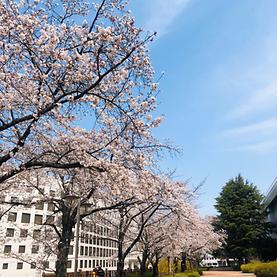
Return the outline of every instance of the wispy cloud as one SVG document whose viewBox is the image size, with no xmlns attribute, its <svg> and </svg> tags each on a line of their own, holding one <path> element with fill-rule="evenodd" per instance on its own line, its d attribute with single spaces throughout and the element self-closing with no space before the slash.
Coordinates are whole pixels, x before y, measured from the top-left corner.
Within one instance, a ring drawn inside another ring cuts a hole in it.
<svg viewBox="0 0 277 277">
<path fill-rule="evenodd" d="M 249 115 L 251 115 L 266 111 L 271 110 L 277 107 L 277 83 L 275 82 L 274 82 L 250 96 L 249 99 L 239 106 L 231 111 L 227 116 L 229 118 L 238 118 L 242 116 Z"/>
<path fill-rule="evenodd" d="M 227 151 L 240 151 L 256 153 L 263 154 L 277 151 L 277 117 L 273 117 L 262 121 L 250 124 L 224 130 L 219 134 L 218 139 L 223 142 Z"/>
<path fill-rule="evenodd" d="M 157 31 L 159 36 L 163 35 L 167 32 L 169 28 L 176 18 L 176 17 L 180 15 L 188 5 L 191 0 L 152 0 L 146 5 L 147 7 L 148 15 L 145 22 L 144 26 L 146 30 Z"/>
<path fill-rule="evenodd" d="M 277 118 L 270 118 L 263 121 L 256 123 L 230 129 L 226 130 L 223 131 L 220 135 L 220 137 L 225 138 L 230 137 L 228 138 L 233 138 L 237 137 L 238 138 L 242 138 L 252 136 L 260 136 L 276 134 L 277 132 Z"/>
<path fill-rule="evenodd" d="M 247 144 L 232 148 L 233 149 L 229 149 L 233 151 L 235 150 L 242 151 L 248 151 L 256 153 L 264 154 L 265 153 L 276 153 L 277 151 L 277 139 L 272 139 L 274 140 L 267 140 L 256 143 L 251 144 Z"/>
</svg>

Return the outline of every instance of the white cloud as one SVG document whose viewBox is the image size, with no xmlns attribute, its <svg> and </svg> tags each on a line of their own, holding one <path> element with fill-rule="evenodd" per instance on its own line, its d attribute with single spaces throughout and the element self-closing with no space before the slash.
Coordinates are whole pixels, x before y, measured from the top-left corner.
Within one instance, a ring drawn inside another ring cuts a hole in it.
<svg viewBox="0 0 277 277">
<path fill-rule="evenodd" d="M 256 123 L 226 130 L 223 131 L 219 136 L 225 138 L 229 137 L 233 138 L 234 137 L 247 137 L 251 135 L 252 136 L 259 136 L 270 135 L 276 133 L 277 133 L 277 118 L 269 118 L 269 119 Z"/>
<path fill-rule="evenodd" d="M 272 139 L 274 140 L 266 140 L 261 142 L 250 144 L 248 144 L 236 147 L 229 150 L 248 151 L 261 154 L 268 153 L 275 153 L 277 150 L 277 139 Z"/>
<path fill-rule="evenodd" d="M 275 82 L 274 82 L 260 90 L 249 97 L 249 99 L 239 106 L 231 111 L 227 116 L 229 118 L 238 118 L 242 116 L 249 115 L 254 115 L 261 112 L 267 112 L 267 111 L 277 107 L 277 83 Z"/>
<path fill-rule="evenodd" d="M 175 18 L 181 14 L 188 5 L 191 0 L 152 0 L 150 1 L 148 0 L 147 6 L 148 16 L 147 16 L 144 28 L 147 30 L 153 31 L 157 31 L 159 36 L 163 35 L 164 34 L 168 31 L 168 29 L 175 19 Z"/>
</svg>

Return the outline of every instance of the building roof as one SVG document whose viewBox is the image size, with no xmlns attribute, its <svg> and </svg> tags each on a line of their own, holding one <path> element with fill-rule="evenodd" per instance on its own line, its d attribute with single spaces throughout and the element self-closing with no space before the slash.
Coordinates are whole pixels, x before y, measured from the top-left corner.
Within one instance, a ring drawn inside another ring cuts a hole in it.
<svg viewBox="0 0 277 277">
<path fill-rule="evenodd" d="M 264 200 L 265 205 L 268 207 L 271 203 L 277 196 L 277 177 L 276 177 L 270 187 Z"/>
</svg>

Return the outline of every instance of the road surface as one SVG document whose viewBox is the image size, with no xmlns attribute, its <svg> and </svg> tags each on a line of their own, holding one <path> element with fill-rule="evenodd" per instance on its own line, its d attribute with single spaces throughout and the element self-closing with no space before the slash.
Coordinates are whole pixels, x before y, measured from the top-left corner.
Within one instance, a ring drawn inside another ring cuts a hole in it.
<svg viewBox="0 0 277 277">
<path fill-rule="evenodd" d="M 203 276 L 212 277 L 240 277 L 244 276 L 246 277 L 251 276 L 255 276 L 255 274 L 249 273 L 243 273 L 236 271 L 204 271 L 203 274 L 204 272 Z"/>
</svg>

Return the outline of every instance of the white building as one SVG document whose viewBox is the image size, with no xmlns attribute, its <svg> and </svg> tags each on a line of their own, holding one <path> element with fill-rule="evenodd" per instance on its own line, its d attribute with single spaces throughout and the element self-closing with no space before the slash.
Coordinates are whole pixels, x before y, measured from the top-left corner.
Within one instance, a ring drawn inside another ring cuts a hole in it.
<svg viewBox="0 0 277 277">
<path fill-rule="evenodd" d="M 203 256 L 201 262 L 200 261 L 201 266 L 206 267 L 218 267 L 227 266 L 227 262 L 224 258 L 223 260 L 221 259 L 216 258 L 212 255 L 210 254 L 206 254 L 204 255 Z"/>
<path fill-rule="evenodd" d="M 13 207 L 7 211 L 10 206 L 2 205 L 2 211 L 6 211 L 5 215 L 1 217 L 0 234 L 0 277 L 35 277 L 42 276 L 42 272 L 52 272 L 55 268 L 55 254 L 51 245 L 55 239 L 55 233 L 52 228 L 43 224 L 47 221 L 58 225 L 59 218 L 55 215 L 53 203 L 37 203 L 36 205 L 18 206 Z M 79 255 L 78 259 L 79 263 L 78 270 L 87 271 L 91 271 L 98 265 L 107 270 L 116 270 L 117 263 L 116 259 L 117 255 L 117 245 L 116 234 L 114 229 L 107 220 L 94 217 L 87 218 L 81 225 L 79 244 Z M 73 236 L 69 254 L 68 267 L 68 272 L 74 272 L 74 242 L 75 238 Z M 20 192 L 14 192 L 13 195 L 8 194 L 0 199 L 7 202 L 20 200 Z M 55 192 L 49 188 L 49 194 L 55 194 Z"/>
</svg>

